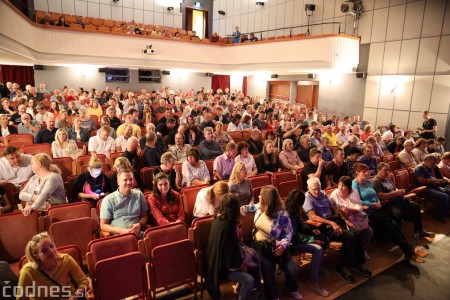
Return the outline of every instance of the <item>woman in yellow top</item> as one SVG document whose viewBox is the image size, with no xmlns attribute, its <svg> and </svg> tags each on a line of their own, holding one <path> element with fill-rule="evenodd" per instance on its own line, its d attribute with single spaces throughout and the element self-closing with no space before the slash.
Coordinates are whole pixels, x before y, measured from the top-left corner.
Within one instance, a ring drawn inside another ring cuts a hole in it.
<svg viewBox="0 0 450 300">
<path fill-rule="evenodd" d="M 86 295 L 90 288 L 88 279 L 73 258 L 67 254 L 61 254 L 57 252 L 55 244 L 49 235 L 45 232 L 34 236 L 27 244 L 25 251 L 28 263 L 21 269 L 17 293 L 17 299 L 77 299 Z"/>
<path fill-rule="evenodd" d="M 103 112 L 102 108 L 99 104 L 98 100 L 96 99 L 91 99 L 91 101 L 89 105 L 88 112 L 90 116 L 95 115 L 100 119 L 100 118 L 103 114 Z"/>
</svg>

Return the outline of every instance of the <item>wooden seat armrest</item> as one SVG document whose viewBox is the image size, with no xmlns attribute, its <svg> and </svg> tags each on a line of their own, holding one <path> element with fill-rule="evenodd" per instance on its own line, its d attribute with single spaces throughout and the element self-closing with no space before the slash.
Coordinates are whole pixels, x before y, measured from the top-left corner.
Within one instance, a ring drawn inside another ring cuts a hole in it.
<svg viewBox="0 0 450 300">
<path fill-rule="evenodd" d="M 418 194 L 413 193 L 409 193 L 403 196 L 408 199 L 412 199 L 418 196 L 416 195 Z"/>
<path fill-rule="evenodd" d="M 419 194 L 427 189 L 427 186 L 423 186 L 415 188 L 412 190 L 408 192 L 410 193 Z"/>
</svg>

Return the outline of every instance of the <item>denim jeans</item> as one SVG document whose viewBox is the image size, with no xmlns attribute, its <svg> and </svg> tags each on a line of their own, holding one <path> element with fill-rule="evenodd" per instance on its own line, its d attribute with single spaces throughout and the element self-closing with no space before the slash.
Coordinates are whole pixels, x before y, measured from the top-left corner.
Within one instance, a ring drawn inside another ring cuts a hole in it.
<svg viewBox="0 0 450 300">
<path fill-rule="evenodd" d="M 229 273 L 228 278 L 229 280 L 234 282 L 238 282 L 240 286 L 239 293 L 239 298 L 240 300 L 244 300 L 249 299 L 250 296 L 255 283 L 255 280 L 259 280 L 261 279 L 256 279 L 250 274 L 244 271 L 238 270 Z"/>
<path fill-rule="evenodd" d="M 443 218 L 444 216 L 448 211 L 450 207 L 450 191 L 449 189 L 441 188 L 434 189 L 429 187 L 426 190 L 421 193 L 421 196 L 432 199 L 432 200 L 436 200 L 437 207 L 434 213 L 435 217 L 439 218 Z"/>
<path fill-rule="evenodd" d="M 316 244 L 310 243 L 312 244 L 298 244 L 295 249 L 295 251 L 303 252 L 312 254 L 311 267 L 310 281 L 314 284 L 319 283 L 319 275 L 320 267 L 323 256 L 323 250 L 321 246 Z"/>
</svg>

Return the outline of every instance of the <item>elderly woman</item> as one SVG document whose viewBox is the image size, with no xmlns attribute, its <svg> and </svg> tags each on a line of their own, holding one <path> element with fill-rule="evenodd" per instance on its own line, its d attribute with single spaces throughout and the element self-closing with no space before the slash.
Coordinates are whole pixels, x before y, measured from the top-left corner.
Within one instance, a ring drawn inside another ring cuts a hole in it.
<svg viewBox="0 0 450 300">
<path fill-rule="evenodd" d="M 401 231 L 400 225 L 389 210 L 388 204 L 387 202 L 381 203 L 377 195 L 377 193 L 372 186 L 372 184 L 367 178 L 367 176 L 369 169 L 365 164 L 357 163 L 354 166 L 356 176 L 352 183 L 352 188 L 358 192 L 362 203 L 362 207 L 369 216 L 370 221 L 376 228 L 401 248 L 404 253 L 406 259 L 413 259 L 415 262 L 422 263 L 426 261 L 421 258 L 428 256 L 428 254 L 423 247 L 415 247 L 411 245 Z"/>
<path fill-rule="evenodd" d="M 19 194 L 19 199 L 26 202 L 26 205 L 22 211 L 24 216 L 28 216 L 33 211 L 46 210 L 47 202 L 50 205 L 64 204 L 66 197 L 63 180 L 61 176 L 61 170 L 56 165 L 52 164 L 52 159 L 47 153 L 41 153 L 33 156 L 31 163 L 33 172 L 35 175 L 31 177 L 26 185 Z"/>
<path fill-rule="evenodd" d="M 237 195 L 242 205 L 246 205 L 254 202 L 254 198 L 253 189 L 251 181 L 247 179 L 247 168 L 243 162 L 237 162 L 234 166 L 232 170 L 230 178 L 228 183 L 230 190 L 230 192 Z"/>
<path fill-rule="evenodd" d="M 298 267 L 293 261 L 290 255 L 288 247 L 292 238 L 292 227 L 288 212 L 284 210 L 281 201 L 280 196 L 276 187 L 269 185 L 262 188 L 259 198 L 259 203 L 255 205 L 246 205 L 241 208 L 241 212 L 255 212 L 254 222 L 255 226 L 254 239 L 253 247 L 258 253 L 261 260 L 261 271 L 264 282 L 266 299 L 275 299 L 279 298 L 279 293 L 276 282 L 275 273 L 276 264 L 278 264 L 285 273 L 285 286 L 291 297 L 295 299 L 303 299 L 298 291 L 297 286 Z"/>
<path fill-rule="evenodd" d="M 348 176 L 342 176 L 338 182 L 338 188 L 334 190 L 330 196 L 330 199 L 335 207 L 341 212 L 341 216 L 343 216 L 346 223 L 350 230 L 361 231 L 365 250 L 365 255 L 366 259 L 371 259 L 367 252 L 368 245 L 373 234 L 373 229 L 369 226 L 367 214 L 363 210 L 361 200 L 357 191 L 353 190 L 352 185 L 352 179 Z"/>
<path fill-rule="evenodd" d="M 274 142 L 267 139 L 264 143 L 262 152 L 258 159 L 257 165 L 259 174 L 267 174 L 271 175 L 275 172 L 280 172 L 281 170 L 281 166 L 280 161 L 277 155 L 275 155 L 274 150 L 275 150 L 274 146 Z"/>
<path fill-rule="evenodd" d="M 97 128 L 97 125 L 93 119 L 91 119 L 86 109 L 84 108 L 80 108 L 79 111 L 79 115 L 81 122 L 81 128 L 83 128 L 89 131 L 98 129 Z"/>
<path fill-rule="evenodd" d="M 63 128 L 67 130 L 71 128 L 71 125 L 68 119 L 68 112 L 65 110 L 63 109 L 59 111 L 59 114 L 55 121 L 55 127 L 58 128 Z"/>
<path fill-rule="evenodd" d="M 219 144 L 223 144 L 234 143 L 233 139 L 231 137 L 227 132 L 223 131 L 223 123 L 219 121 L 215 123 L 215 132 L 213 133 L 213 137 L 214 141 L 218 142 Z"/>
<path fill-rule="evenodd" d="M 44 232 L 33 236 L 26 246 L 25 253 L 28 263 L 24 265 L 21 271 L 17 289 L 25 294 L 16 299 L 43 299 L 43 295 L 54 295 L 54 299 L 85 299 L 86 292 L 90 290 L 89 285 L 89 281 L 82 270 L 74 259 L 68 254 L 58 253 L 55 245 L 52 239 L 48 233 Z"/>
<path fill-rule="evenodd" d="M 193 211 L 193 216 L 198 217 L 203 217 L 209 215 L 213 215 L 218 203 L 223 196 L 229 192 L 229 187 L 227 183 L 223 181 L 217 181 L 214 185 L 210 187 L 206 187 L 200 190 L 197 195 Z"/>
<path fill-rule="evenodd" d="M 160 166 L 159 166 L 153 170 L 153 176 L 154 178 L 157 174 L 162 173 L 166 174 L 170 181 L 170 187 L 177 190 L 180 190 L 181 188 L 182 175 L 174 168 L 176 161 L 176 157 L 170 152 L 165 152 L 161 157 L 161 162 Z"/>
<path fill-rule="evenodd" d="M 68 134 L 66 129 L 61 128 L 56 131 L 55 137 L 55 141 L 51 145 L 52 154 L 54 158 L 65 157 L 71 157 L 74 161 L 80 156 L 84 154 L 84 149 L 78 149 L 77 145 L 75 141 L 68 138 Z"/>
<path fill-rule="evenodd" d="M 364 246 L 360 232 L 347 230 L 345 222 L 340 217 L 338 212 L 324 191 L 321 190 L 321 186 L 320 179 L 312 176 L 307 182 L 308 191 L 305 196 L 305 202 L 303 206 L 303 210 L 311 221 L 320 224 L 320 228 L 321 232 L 328 236 L 331 241 L 341 241 L 342 243 L 340 260 L 338 264 L 335 268 L 335 272 L 340 278 L 349 283 L 354 283 L 355 279 L 352 274 L 349 268 L 364 277 L 372 277 L 371 272 L 364 267 L 365 259 Z"/>
<path fill-rule="evenodd" d="M 182 187 L 196 185 L 209 184 L 211 180 L 209 172 L 204 161 L 200 160 L 200 154 L 198 149 L 192 148 L 188 153 L 187 161 L 182 164 Z"/>
<path fill-rule="evenodd" d="M 285 139 L 283 142 L 283 148 L 282 146 L 283 152 L 282 150 L 279 156 L 279 158 L 281 163 L 285 169 L 293 171 L 295 174 L 300 168 L 301 170 L 304 166 L 303 162 L 300 159 L 296 151 L 294 151 L 294 145 L 292 140 L 290 139 Z"/>
<path fill-rule="evenodd" d="M 177 222 L 185 223 L 184 222 L 185 219 L 183 207 L 180 194 L 173 190 L 169 178 L 165 173 L 161 172 L 154 176 L 153 192 L 148 198 L 148 202 L 151 212 L 154 217 L 156 222 L 158 226 L 165 225 L 172 223 Z"/>
</svg>

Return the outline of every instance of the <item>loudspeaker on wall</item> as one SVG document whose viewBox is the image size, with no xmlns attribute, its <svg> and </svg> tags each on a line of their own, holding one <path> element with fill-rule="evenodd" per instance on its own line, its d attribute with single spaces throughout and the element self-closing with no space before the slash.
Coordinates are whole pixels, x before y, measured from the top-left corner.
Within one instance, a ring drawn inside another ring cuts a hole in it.
<svg viewBox="0 0 450 300">
<path fill-rule="evenodd" d="M 33 68 L 35 70 L 44 70 L 45 69 L 44 65 L 34 65 Z"/>
<path fill-rule="evenodd" d="M 367 78 L 367 72 L 357 72 L 356 74 L 356 78 Z"/>
</svg>

